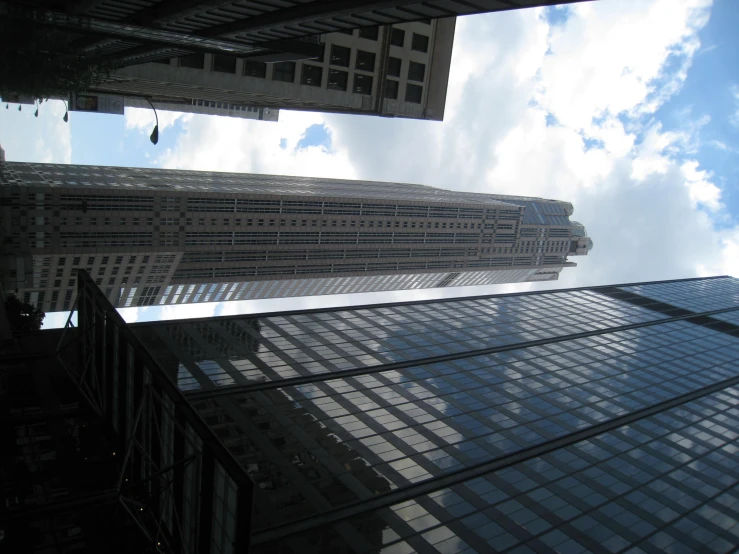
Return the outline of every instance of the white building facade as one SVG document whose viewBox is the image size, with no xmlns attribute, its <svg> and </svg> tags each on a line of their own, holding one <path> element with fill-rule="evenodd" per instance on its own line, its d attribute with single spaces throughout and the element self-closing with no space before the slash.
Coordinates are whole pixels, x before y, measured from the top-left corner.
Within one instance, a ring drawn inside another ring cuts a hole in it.
<svg viewBox="0 0 739 554">
<path fill-rule="evenodd" d="M 490 284 L 557 279 L 562 268 L 574 265 L 567 256 L 587 254 L 592 245 L 582 225 L 569 219 L 573 209 L 570 203 L 546 199 L 458 192 L 411 184 L 246 174 L 4 162 L 0 174 L 3 244 L 2 281 L 5 291 L 15 291 L 46 311 L 69 310 L 74 301 L 76 269 L 85 269 L 117 307 L 157 305 Z"/>
</svg>

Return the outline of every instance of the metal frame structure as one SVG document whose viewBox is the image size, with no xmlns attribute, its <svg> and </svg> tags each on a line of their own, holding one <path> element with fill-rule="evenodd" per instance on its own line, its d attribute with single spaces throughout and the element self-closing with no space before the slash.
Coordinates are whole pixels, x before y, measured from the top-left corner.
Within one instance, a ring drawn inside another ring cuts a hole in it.
<svg viewBox="0 0 739 554">
<path fill-rule="evenodd" d="M 143 346 L 85 271 L 80 269 L 77 277 L 78 287 L 77 300 L 60 339 L 57 351 L 58 359 L 108 431 L 121 458 L 114 490 L 118 500 L 156 551 L 186 553 L 248 552 L 253 484 L 245 472 Z M 79 325 L 72 325 L 72 314 L 76 311 Z"/>
</svg>

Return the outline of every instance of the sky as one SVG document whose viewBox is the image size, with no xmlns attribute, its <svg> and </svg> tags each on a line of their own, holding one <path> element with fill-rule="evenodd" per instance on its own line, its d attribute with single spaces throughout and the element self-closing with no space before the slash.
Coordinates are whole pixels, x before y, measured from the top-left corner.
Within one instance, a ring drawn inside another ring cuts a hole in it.
<svg viewBox="0 0 739 554">
<path fill-rule="evenodd" d="M 148 140 L 155 121 L 152 110 L 127 109 L 125 116 L 73 113 L 66 125 L 61 102 L 44 102 L 36 119 L 31 108 L 0 110 L 0 140 L 8 160 L 300 175 L 419 183 L 457 190 L 535 196 L 571 201 L 575 208 L 573 219 L 584 224 L 595 246 L 587 257 L 575 257 L 578 267 L 565 269 L 558 282 L 205 304 L 120 310 L 127 321 L 233 314 L 605 284 L 726 274 L 739 277 L 739 38 L 739 2 L 735 0 L 602 0 L 568 6 L 471 16 L 458 19 L 444 122 L 433 122 L 363 116 L 281 111 L 278 123 L 159 111 L 160 141 L 155 147 Z M 47 314 L 46 327 L 61 325 L 66 314 Z"/>
</svg>

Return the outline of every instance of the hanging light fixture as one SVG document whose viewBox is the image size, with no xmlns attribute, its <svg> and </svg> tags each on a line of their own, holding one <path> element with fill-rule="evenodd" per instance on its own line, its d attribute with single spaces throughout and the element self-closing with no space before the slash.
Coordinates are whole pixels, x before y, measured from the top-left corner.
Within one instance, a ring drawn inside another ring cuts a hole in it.
<svg viewBox="0 0 739 554">
<path fill-rule="evenodd" d="M 68 114 L 68 106 L 66 101 L 62 100 L 65 106 L 65 113 L 63 117 L 63 121 L 67 123 L 69 119 Z"/>
<path fill-rule="evenodd" d="M 156 120 L 156 124 L 150 136 L 151 142 L 155 145 L 157 144 L 159 139 L 158 120 L 158 115 L 152 103 L 149 98 L 144 97 L 151 106 L 154 112 Z"/>
</svg>

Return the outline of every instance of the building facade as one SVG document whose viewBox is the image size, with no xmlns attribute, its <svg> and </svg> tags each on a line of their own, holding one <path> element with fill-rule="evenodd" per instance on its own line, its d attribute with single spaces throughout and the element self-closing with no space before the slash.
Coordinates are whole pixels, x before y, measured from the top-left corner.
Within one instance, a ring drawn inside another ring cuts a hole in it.
<svg viewBox="0 0 739 554">
<path fill-rule="evenodd" d="M 28 25 L 30 43 L 43 39 L 31 35 L 40 20 L 56 36 L 55 44 L 66 44 L 65 51 L 75 53 L 80 63 L 118 68 L 107 80 L 87 92 L 124 94 L 126 106 L 141 106 L 146 96 L 160 109 L 268 120 L 281 108 L 443 120 L 456 16 L 568 3 L 580 0 L 432 0 L 366 0 L 347 2 L 265 0 L 245 3 L 238 1 L 213 3 L 204 0 L 181 3 L 152 0 L 133 2 L 126 0 L 87 0 L 66 2 L 62 5 L 38 1 L 7 1 L 0 17 L 13 19 L 17 25 Z M 18 44 L 19 53 L 33 46 Z"/>
<path fill-rule="evenodd" d="M 569 220 L 573 205 L 555 200 L 450 191 L 421 185 L 261 175 L 5 162 L 0 170 L 3 218 L 3 286 L 48 311 L 69 310 L 74 301 L 76 270 L 84 267 L 116 307 L 125 307 L 490 284 L 557 279 L 562 268 L 576 265 L 567 256 L 587 254 L 593 244 L 581 224 Z"/>
<path fill-rule="evenodd" d="M 95 87 L 95 91 L 124 95 L 126 106 L 150 107 L 143 96 L 149 98 L 157 109 L 274 120 L 280 108 L 438 120 L 443 119 L 455 26 L 455 18 L 447 18 L 366 28 L 322 35 L 317 57 L 306 59 L 307 55 L 283 55 L 287 60 L 268 63 L 272 55 L 244 58 L 214 54 L 193 54 L 125 67 L 112 73 L 109 80 Z"/>
<path fill-rule="evenodd" d="M 720 277 L 334 309 L 137 324 L 130 326 L 255 483 L 250 553 L 306 553 L 311 552 L 403 554 L 497 552 L 730 552 L 739 540 L 739 308 L 739 279 Z"/>
</svg>

